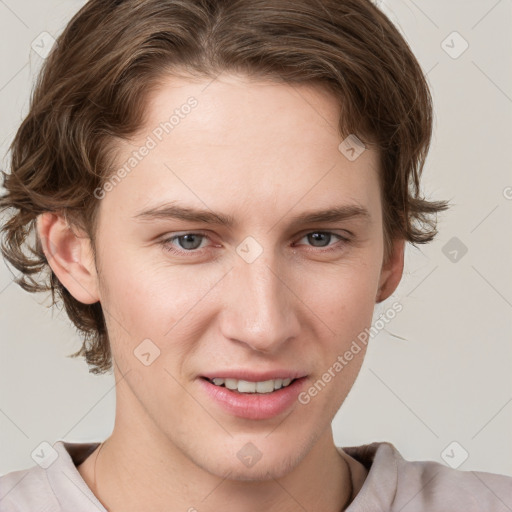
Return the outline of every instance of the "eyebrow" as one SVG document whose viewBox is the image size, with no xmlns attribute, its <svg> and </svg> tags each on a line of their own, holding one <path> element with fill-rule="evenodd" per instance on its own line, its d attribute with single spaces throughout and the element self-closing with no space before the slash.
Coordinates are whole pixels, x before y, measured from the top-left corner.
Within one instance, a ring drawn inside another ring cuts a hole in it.
<svg viewBox="0 0 512 512">
<path fill-rule="evenodd" d="M 134 220 L 143 221 L 174 219 L 228 227 L 233 227 L 235 224 L 234 216 L 208 210 L 203 210 L 187 206 L 177 204 L 173 202 L 168 202 L 144 210 L 139 212 L 132 217 Z M 354 204 L 347 204 L 324 209 L 308 211 L 290 217 L 290 225 L 295 225 L 315 223 L 332 223 L 357 218 L 368 221 L 372 218 L 367 208 Z"/>
</svg>

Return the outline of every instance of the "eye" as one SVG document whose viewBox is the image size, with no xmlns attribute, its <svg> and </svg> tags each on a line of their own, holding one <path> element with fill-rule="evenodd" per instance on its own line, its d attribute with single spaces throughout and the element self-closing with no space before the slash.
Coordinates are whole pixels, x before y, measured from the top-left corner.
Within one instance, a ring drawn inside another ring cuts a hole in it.
<svg viewBox="0 0 512 512">
<path fill-rule="evenodd" d="M 175 254 L 183 254 L 189 252 L 200 252 L 199 249 L 203 240 L 208 238 L 205 234 L 199 233 L 191 232 L 172 236 L 161 241 L 161 243 L 165 250 Z M 177 245 L 174 243 L 177 242 Z"/>
<path fill-rule="evenodd" d="M 314 231 L 309 233 L 308 233 L 301 238 L 301 240 L 305 239 L 309 242 L 313 244 L 313 247 L 317 248 L 321 248 L 328 247 L 326 250 L 328 251 L 340 249 L 347 243 L 351 241 L 348 238 L 332 232 L 328 231 Z M 333 238 L 336 237 L 341 243 L 329 245 Z"/>
<path fill-rule="evenodd" d="M 188 254 L 192 255 L 201 253 L 205 246 L 202 241 L 211 240 L 206 234 L 197 232 L 189 232 L 171 236 L 165 239 L 160 242 L 165 251 L 178 255 L 184 255 Z M 300 240 L 307 239 L 308 243 L 312 244 L 313 249 L 321 249 L 317 252 L 326 252 L 343 249 L 344 245 L 350 242 L 349 238 L 340 235 L 329 231 L 313 231 L 304 235 Z M 331 243 L 335 236 L 339 243 Z"/>
</svg>

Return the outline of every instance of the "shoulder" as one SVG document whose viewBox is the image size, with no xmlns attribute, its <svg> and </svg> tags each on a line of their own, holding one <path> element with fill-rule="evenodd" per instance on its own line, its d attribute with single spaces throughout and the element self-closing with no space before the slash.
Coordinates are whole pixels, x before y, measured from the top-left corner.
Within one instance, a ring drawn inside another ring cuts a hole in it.
<svg viewBox="0 0 512 512">
<path fill-rule="evenodd" d="M 37 510 L 41 512 L 49 512 L 60 511 L 60 507 L 58 501 L 53 493 L 47 477 L 46 471 L 37 465 L 32 468 L 18 471 L 14 471 L 0 477 L 0 510 L 3 512 L 16 512 Z"/>
<path fill-rule="evenodd" d="M 46 443 L 35 456 L 40 457 L 41 463 L 28 469 L 14 471 L 0 477 L 0 512 L 63 512 L 68 510 L 97 512 L 104 509 L 83 480 L 76 466 L 94 450 L 98 443 L 70 443 L 59 441 L 52 446 Z"/>
<path fill-rule="evenodd" d="M 344 452 L 357 460 L 367 468 L 368 474 L 361 490 L 350 506 L 356 505 L 350 512 L 359 510 L 358 499 L 365 507 L 372 505 L 372 510 L 383 510 L 409 512 L 445 511 L 456 512 L 504 512 L 512 510 L 512 477 L 486 472 L 457 470 L 434 461 L 411 461 L 404 459 L 393 444 L 386 442 L 376 442 L 366 445 L 343 448 Z"/>
</svg>

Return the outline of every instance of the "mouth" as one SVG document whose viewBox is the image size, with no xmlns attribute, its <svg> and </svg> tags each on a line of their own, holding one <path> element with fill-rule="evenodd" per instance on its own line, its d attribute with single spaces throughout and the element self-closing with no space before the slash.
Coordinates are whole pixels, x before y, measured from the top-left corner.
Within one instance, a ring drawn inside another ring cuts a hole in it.
<svg viewBox="0 0 512 512">
<path fill-rule="evenodd" d="M 269 394 L 292 385 L 298 379 L 294 378 L 280 378 L 261 381 L 253 381 L 216 377 L 213 378 L 201 377 L 205 380 L 218 387 L 226 388 L 233 392 L 241 394 Z"/>
<path fill-rule="evenodd" d="M 266 380 L 245 380 L 228 377 L 219 377 L 212 375 L 207 377 L 202 375 L 199 379 L 202 391 L 215 408 L 220 408 L 223 412 L 236 417 L 252 420 L 263 420 L 273 418 L 297 406 L 297 397 L 306 385 L 308 377 L 299 375 L 280 378 L 268 379 L 269 375 L 257 376 Z"/>
</svg>

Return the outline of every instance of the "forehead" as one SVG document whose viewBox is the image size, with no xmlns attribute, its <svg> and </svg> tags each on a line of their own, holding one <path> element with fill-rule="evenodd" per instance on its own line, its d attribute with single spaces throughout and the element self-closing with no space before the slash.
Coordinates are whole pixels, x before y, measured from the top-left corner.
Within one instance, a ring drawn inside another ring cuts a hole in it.
<svg viewBox="0 0 512 512">
<path fill-rule="evenodd" d="M 269 204 L 281 211 L 298 206 L 308 209 L 342 203 L 343 198 L 363 206 L 372 203 L 378 190 L 377 156 L 374 150 L 367 149 L 353 162 L 339 148 L 342 138 L 337 131 L 341 106 L 334 96 L 316 85 L 301 85 L 259 81 L 238 75 L 223 74 L 215 79 L 196 80 L 170 77 L 148 97 L 145 122 L 135 137 L 118 145 L 116 164 L 128 171 L 127 176 L 108 194 L 110 201 L 131 195 L 130 206 L 147 206 L 161 200 L 183 200 L 189 204 L 202 207 L 206 205 L 219 212 L 242 211 L 249 208 L 268 211 Z"/>
<path fill-rule="evenodd" d="M 340 107 L 338 99 L 319 85 L 279 83 L 230 73 L 223 73 L 213 79 L 193 79 L 170 77 L 148 96 L 148 103 L 146 129 L 157 126 L 165 115 L 181 107 L 193 96 L 197 101 L 197 105 L 189 115 L 184 114 L 191 119 L 183 125 L 204 128 L 197 136 L 208 140 L 208 128 L 215 127 L 215 136 L 222 136 L 225 144 L 238 143 L 241 137 L 250 134 L 256 134 L 261 137 L 261 125 L 265 124 L 268 135 L 292 133 L 297 121 L 309 124 L 313 136 L 320 128 L 336 136 Z M 302 137 L 308 137 L 308 133 L 302 133 Z"/>
</svg>

